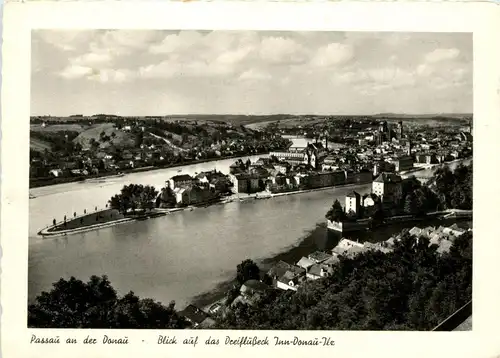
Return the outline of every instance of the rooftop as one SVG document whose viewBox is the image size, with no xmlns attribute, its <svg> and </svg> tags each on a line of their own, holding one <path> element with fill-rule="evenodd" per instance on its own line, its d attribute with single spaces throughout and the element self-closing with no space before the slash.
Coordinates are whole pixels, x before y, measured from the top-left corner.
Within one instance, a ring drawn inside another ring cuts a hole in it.
<svg viewBox="0 0 500 358">
<path fill-rule="evenodd" d="M 205 312 L 193 305 L 188 305 L 185 309 L 179 312 L 179 314 L 185 317 L 192 322 L 198 324 L 202 323 L 204 320 L 208 318 L 208 314 L 205 313 Z"/>
<path fill-rule="evenodd" d="M 354 198 L 359 198 L 360 196 L 360 194 L 353 190 L 353 191 L 348 194 L 347 197 Z"/>
<path fill-rule="evenodd" d="M 249 288 L 255 291 L 264 291 L 270 288 L 269 287 L 269 286 L 265 284 L 264 283 L 254 279 L 250 280 L 249 280 L 244 283 L 241 289 L 244 290 L 244 287 Z"/>
<path fill-rule="evenodd" d="M 329 254 L 321 251 L 316 251 L 308 256 L 309 259 L 318 262 L 322 262 L 332 257 L 333 256 Z"/>
<path fill-rule="evenodd" d="M 387 183 L 400 183 L 402 180 L 400 176 L 392 173 L 381 173 L 374 181 L 374 182 Z"/>
<path fill-rule="evenodd" d="M 176 181 L 187 181 L 192 180 L 192 177 L 190 175 L 186 174 L 180 174 L 182 175 L 177 175 L 170 178 L 171 180 Z"/>
</svg>

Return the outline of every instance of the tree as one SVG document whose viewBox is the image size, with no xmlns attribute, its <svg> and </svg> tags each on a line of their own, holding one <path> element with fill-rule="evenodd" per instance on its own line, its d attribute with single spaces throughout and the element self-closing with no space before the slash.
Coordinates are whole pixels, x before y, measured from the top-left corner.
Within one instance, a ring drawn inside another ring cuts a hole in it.
<svg viewBox="0 0 500 358">
<path fill-rule="evenodd" d="M 417 205 L 417 200 L 415 195 L 412 191 L 411 193 L 407 194 L 405 199 L 404 208 L 404 212 L 409 215 L 411 214 L 415 214 L 417 211 L 418 210 Z"/>
<path fill-rule="evenodd" d="M 135 184 L 128 185 L 125 185 L 121 190 L 120 194 L 114 196 L 109 200 L 109 204 L 112 209 L 116 209 L 122 213 L 126 213 L 130 208 L 134 213 L 136 209 L 150 209 L 154 208 L 156 199 L 158 195 L 158 191 L 152 186 L 146 186 Z"/>
<path fill-rule="evenodd" d="M 336 199 L 333 204 L 329 211 L 327 212 L 326 217 L 328 220 L 337 222 L 346 220 L 346 215 L 343 208 L 338 199 Z"/>
<path fill-rule="evenodd" d="M 252 260 L 251 259 L 247 259 L 241 262 L 237 267 L 237 281 L 241 284 L 242 284 L 247 281 L 252 279 L 259 280 L 260 276 L 260 270 L 256 263 Z"/>
<path fill-rule="evenodd" d="M 264 295 L 254 306 L 240 305 L 229 308 L 225 315 L 217 318 L 217 328 L 237 329 L 296 330 L 306 329 L 341 330 L 430 330 L 470 300 L 472 296 L 472 233 L 467 233 L 456 239 L 448 254 L 439 255 L 434 246 L 429 246 L 429 240 L 424 238 L 417 240 L 409 234 L 402 235 L 401 240 L 396 242 L 393 251 L 386 254 L 376 251 L 369 251 L 350 258 L 340 257 L 340 261 L 334 268 L 331 276 L 316 280 L 298 288 L 297 292 L 276 290 Z"/>
<path fill-rule="evenodd" d="M 34 328 L 120 328 L 124 329 L 141 328 L 155 329 L 160 328 L 187 328 L 187 322 L 175 312 L 173 301 L 168 307 L 149 299 L 141 299 L 132 292 L 120 298 L 106 276 L 99 277 L 91 276 L 89 281 L 85 283 L 72 277 L 68 280 L 61 279 L 54 284 L 51 292 L 43 292 L 36 299 L 36 303 L 28 305 L 28 326 Z"/>
</svg>

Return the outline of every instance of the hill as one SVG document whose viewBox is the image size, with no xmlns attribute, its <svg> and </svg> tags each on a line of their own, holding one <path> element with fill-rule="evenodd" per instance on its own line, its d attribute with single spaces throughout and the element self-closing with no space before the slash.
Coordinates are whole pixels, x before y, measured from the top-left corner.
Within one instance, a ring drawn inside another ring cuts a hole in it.
<svg viewBox="0 0 500 358">
<path fill-rule="evenodd" d="M 118 148 L 122 148 L 133 147 L 135 144 L 135 138 L 133 134 L 122 131 L 115 128 L 113 123 L 104 123 L 93 125 L 89 128 L 81 132 L 73 141 L 74 143 L 78 143 L 84 148 L 90 148 L 93 141 L 99 142 L 99 148 L 106 148 L 112 145 Z M 105 141 L 100 140 L 103 137 L 109 137 L 109 140 Z"/>
<path fill-rule="evenodd" d="M 30 149 L 39 152 L 43 152 L 46 150 L 51 151 L 52 147 L 51 143 L 41 139 L 31 137 L 30 140 Z"/>
</svg>

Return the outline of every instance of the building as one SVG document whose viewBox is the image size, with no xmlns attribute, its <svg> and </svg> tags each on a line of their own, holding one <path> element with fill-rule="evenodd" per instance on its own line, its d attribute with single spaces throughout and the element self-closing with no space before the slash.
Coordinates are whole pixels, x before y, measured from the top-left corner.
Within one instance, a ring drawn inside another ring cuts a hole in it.
<svg viewBox="0 0 500 358">
<path fill-rule="evenodd" d="M 403 130 L 403 123 L 402 121 L 398 121 L 396 128 L 396 137 L 399 141 L 400 140 L 402 139 L 404 135 Z"/>
<path fill-rule="evenodd" d="M 362 248 L 365 246 L 364 245 L 358 242 L 343 238 L 339 241 L 339 242 L 336 247 L 332 249 L 332 253 L 334 256 L 343 254 L 350 249 L 354 248 L 352 247 Z"/>
<path fill-rule="evenodd" d="M 305 156 L 304 150 L 298 149 L 299 150 L 282 151 L 270 152 L 270 157 L 274 157 L 278 159 L 279 161 L 283 161 L 288 163 L 292 165 L 296 165 L 301 164 L 304 162 L 304 154 Z"/>
<path fill-rule="evenodd" d="M 333 256 L 329 254 L 321 251 L 316 251 L 308 256 L 308 260 L 309 259 L 315 262 L 316 264 L 321 263 L 331 258 Z"/>
<path fill-rule="evenodd" d="M 286 175 L 290 170 L 291 169 L 291 165 L 289 163 L 285 162 L 281 162 L 279 163 L 274 163 L 273 166 L 275 169 L 281 173 Z"/>
<path fill-rule="evenodd" d="M 346 184 L 345 176 L 345 172 L 341 170 L 336 171 L 328 172 L 313 173 L 308 176 L 307 181 L 309 188 L 319 188 L 323 187 L 341 185 Z"/>
<path fill-rule="evenodd" d="M 372 182 L 372 193 L 377 195 L 383 201 L 396 201 L 400 199 L 402 194 L 402 180 L 400 176 L 393 173 L 382 173 Z"/>
<path fill-rule="evenodd" d="M 378 196 L 376 194 L 372 193 L 365 195 L 362 200 L 362 206 L 366 208 L 377 205 L 380 201 Z"/>
<path fill-rule="evenodd" d="M 305 281 L 306 275 L 306 270 L 300 267 L 293 265 L 287 263 L 283 261 L 279 261 L 266 273 L 273 281 L 273 286 L 285 290 L 292 290 L 296 291 L 301 282 Z"/>
<path fill-rule="evenodd" d="M 397 172 L 406 171 L 412 169 L 413 167 L 414 161 L 412 157 L 410 156 L 402 156 L 397 158 L 393 161 L 395 168 L 396 173 Z"/>
<path fill-rule="evenodd" d="M 348 213 L 352 212 L 353 213 L 358 214 L 360 210 L 361 202 L 361 198 L 360 194 L 355 191 L 353 191 L 347 195 L 345 199 L 345 211 Z"/>
<path fill-rule="evenodd" d="M 184 175 L 177 175 L 173 177 L 172 177 L 167 181 L 167 185 L 169 185 L 171 189 L 177 188 L 188 187 L 186 186 L 192 185 L 195 179 L 191 177 L 191 176 L 187 174 L 182 174 Z"/>
<path fill-rule="evenodd" d="M 208 328 L 214 325 L 215 321 L 209 317 L 209 315 L 200 309 L 193 305 L 188 305 L 185 309 L 179 312 L 179 315 L 185 317 L 188 322 L 190 322 L 193 328 Z"/>
<path fill-rule="evenodd" d="M 237 174 L 230 174 L 230 178 L 234 186 L 234 191 L 237 193 L 254 193 L 260 191 L 264 188 L 264 179 L 255 174 L 243 173 Z"/>
<path fill-rule="evenodd" d="M 304 164 L 309 165 L 315 169 L 320 168 L 324 160 L 327 155 L 326 150 L 323 146 L 323 143 L 310 143 L 308 144 L 304 153 Z"/>
<path fill-rule="evenodd" d="M 49 171 L 50 174 L 55 177 L 59 177 L 62 176 L 63 172 L 61 169 L 53 169 Z"/>
<path fill-rule="evenodd" d="M 367 170 L 362 170 L 353 174 L 353 183 L 360 184 L 366 184 L 372 182 L 373 178 L 373 176 L 371 172 Z"/>
<path fill-rule="evenodd" d="M 309 268 L 310 267 L 315 264 L 315 261 L 314 261 L 307 257 L 303 257 L 297 262 L 297 266 L 298 266 L 306 270 L 306 272 Z"/>
<path fill-rule="evenodd" d="M 282 276 L 278 278 L 277 283 L 277 288 L 279 288 L 285 290 L 290 290 L 297 291 L 301 283 L 305 281 L 306 278 L 305 273 L 298 273 L 295 271 L 286 271 Z"/>
<path fill-rule="evenodd" d="M 264 283 L 257 280 L 254 279 L 246 281 L 241 287 L 240 290 L 240 294 L 244 302 L 251 305 L 255 303 L 266 291 L 270 289 L 270 287 Z"/>
<path fill-rule="evenodd" d="M 373 175 L 376 176 L 383 172 L 391 172 L 395 170 L 395 168 L 394 164 L 388 162 L 383 159 L 380 160 L 374 164 L 373 169 Z"/>
<path fill-rule="evenodd" d="M 322 264 L 314 264 L 314 265 L 310 267 L 310 268 L 306 274 L 306 277 L 311 280 L 314 280 L 329 276 L 332 274 L 333 270 L 332 266 L 330 266 Z"/>
</svg>

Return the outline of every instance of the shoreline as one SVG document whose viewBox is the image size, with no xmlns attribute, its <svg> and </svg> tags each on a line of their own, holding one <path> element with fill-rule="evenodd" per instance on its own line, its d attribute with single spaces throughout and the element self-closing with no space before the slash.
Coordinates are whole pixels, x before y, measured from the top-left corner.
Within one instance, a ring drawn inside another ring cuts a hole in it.
<svg viewBox="0 0 500 358">
<path fill-rule="evenodd" d="M 132 169 L 127 169 L 120 171 L 121 173 L 116 172 L 107 173 L 102 175 L 98 175 L 85 177 L 86 176 L 64 178 L 60 182 L 37 185 L 32 186 L 30 181 L 29 190 L 33 189 L 75 183 L 92 183 L 92 181 L 104 180 L 112 178 L 121 177 L 125 176 L 129 174 L 148 172 L 159 170 L 173 169 L 180 167 L 200 164 L 224 160 L 244 158 L 261 155 L 269 155 L 270 152 L 263 152 L 261 153 L 254 153 L 246 155 L 236 155 L 221 157 L 200 160 L 174 164 L 166 166 L 149 166 Z M 50 179 L 55 181 L 58 177 Z"/>
<path fill-rule="evenodd" d="M 209 203 L 201 203 L 197 205 L 191 205 L 186 207 L 174 208 L 155 208 L 154 211 L 153 216 L 147 215 L 144 217 L 132 217 L 113 220 L 107 222 L 65 230 L 55 231 L 48 231 L 62 224 L 62 222 L 56 223 L 56 225 L 50 225 L 38 231 L 36 235 L 46 238 L 50 238 L 86 232 L 114 226 L 130 222 L 139 221 L 147 219 L 152 219 L 158 217 L 162 217 L 176 212 L 185 211 L 192 211 L 198 208 L 204 208 L 216 205 L 223 205 L 234 202 L 241 202 L 253 200 L 259 200 L 270 199 L 276 197 L 301 194 L 332 189 L 341 188 L 352 186 L 357 186 L 368 185 L 369 183 L 354 183 L 350 184 L 347 184 L 295 191 L 290 192 L 276 193 L 261 192 L 252 194 L 246 194 L 244 197 L 240 197 L 240 194 L 234 194 L 217 202 Z M 89 215 L 95 214 L 95 212 L 84 215 L 78 216 L 67 222 L 76 220 Z M 97 211 L 100 212 L 107 210 L 107 209 Z M 258 197 L 260 193 L 262 197 Z"/>
<path fill-rule="evenodd" d="M 328 220 L 326 221 L 327 229 L 336 232 L 340 234 L 357 232 L 362 231 L 392 226 L 392 224 L 402 223 L 419 222 L 436 219 L 443 220 L 451 218 L 465 218 L 472 219 L 473 212 L 472 210 L 452 209 L 448 209 L 440 211 L 430 212 L 421 217 L 413 215 L 398 215 L 385 218 L 382 223 L 374 227 L 371 226 L 373 220 L 369 218 L 359 219 L 353 222 L 337 222 Z M 347 229 L 342 231 L 344 225 L 348 224 Z M 349 224 L 352 224 L 350 229 Z"/>
<path fill-rule="evenodd" d="M 339 240 L 344 237 L 342 233 L 328 229 L 326 222 L 317 223 L 317 224 L 300 237 L 296 244 L 285 248 L 281 251 L 276 253 L 270 253 L 268 256 L 262 257 L 255 261 L 263 272 L 271 268 L 273 264 L 280 260 L 291 261 L 288 259 L 282 257 L 287 256 L 292 252 L 299 249 L 307 241 L 319 230 L 325 230 L 327 236 L 333 235 Z M 235 278 L 231 278 L 226 280 L 220 281 L 215 284 L 212 289 L 199 293 L 190 298 L 187 304 L 193 304 L 210 315 L 209 308 L 215 304 L 224 301 L 227 291 L 237 282 Z M 432 214 L 440 213 L 444 214 L 448 211 L 448 214 L 443 216 L 441 220 L 452 220 L 459 222 L 472 220 L 472 217 L 464 216 L 459 215 L 455 217 L 450 216 L 450 213 L 459 213 L 472 214 L 472 210 L 449 209 L 441 212 L 429 213 Z M 403 227 L 410 228 L 413 221 L 403 222 L 400 221 L 389 224 L 389 226 Z M 388 228 L 388 226 L 380 226 L 373 229 L 372 232 L 378 232 L 379 235 L 387 235 L 384 233 Z M 432 225 L 438 225 L 437 223 L 442 222 L 436 217 L 432 218 L 427 218 Z M 426 220 L 422 220 L 415 224 L 415 226 L 424 225 L 428 224 Z M 373 242 L 365 239 L 360 239 L 360 242 Z M 352 240 L 351 236 L 346 237 Z M 390 237 L 388 235 L 384 240 Z M 312 250 L 309 253 L 316 251 Z M 328 249 L 323 251 L 330 251 Z"/>
</svg>

